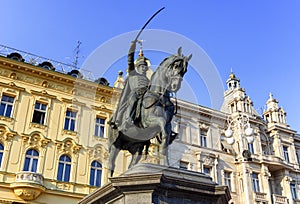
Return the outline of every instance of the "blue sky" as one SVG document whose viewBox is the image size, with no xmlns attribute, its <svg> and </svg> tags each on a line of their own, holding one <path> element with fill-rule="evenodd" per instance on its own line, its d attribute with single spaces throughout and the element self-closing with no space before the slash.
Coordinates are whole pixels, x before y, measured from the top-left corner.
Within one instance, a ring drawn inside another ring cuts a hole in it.
<svg viewBox="0 0 300 204">
<path fill-rule="evenodd" d="M 271 92 L 287 113 L 287 120 L 293 130 L 300 130 L 299 86 L 300 64 L 300 1 L 285 1 L 264 0 L 242 1 L 236 0 L 222 1 L 218 0 L 204 1 L 193 0 L 179 1 L 156 0 L 146 1 L 137 0 L 129 1 L 72 1 L 68 0 L 62 1 L 55 0 L 51 1 L 15 0 L 17 1 L 1 1 L 1 10 L 0 44 L 29 52 L 62 62 L 71 63 L 74 55 L 74 49 L 78 40 L 82 42 L 80 53 L 79 66 L 83 64 L 96 49 L 110 40 L 126 33 L 138 30 L 155 11 L 162 7 L 166 7 L 146 28 L 173 32 L 196 43 L 208 56 L 216 68 L 224 85 L 232 67 L 236 75 L 241 81 L 241 85 L 252 100 L 258 112 L 263 108 Z M 200 105 L 211 106 L 209 97 L 210 91 L 205 90 L 207 84 L 198 79 L 192 83 L 194 90 L 200 87 L 202 91 L 197 92 L 197 101 Z M 156 64 L 163 59 L 164 54 L 152 51 L 144 53 Z M 126 61 L 121 58 L 113 64 L 113 70 L 125 69 Z M 90 67 L 94 74 L 101 73 L 109 67 Z M 105 76 L 112 84 L 115 78 L 114 72 L 106 72 Z M 143 45 L 145 49 L 154 43 L 148 37 Z M 117 45 L 115 49 L 129 49 L 127 45 Z M 193 71 L 187 76 L 187 80 L 193 80 Z M 183 48 L 184 53 L 189 54 L 189 50 Z M 192 60 L 196 60 L 198 56 L 194 55 Z"/>
</svg>

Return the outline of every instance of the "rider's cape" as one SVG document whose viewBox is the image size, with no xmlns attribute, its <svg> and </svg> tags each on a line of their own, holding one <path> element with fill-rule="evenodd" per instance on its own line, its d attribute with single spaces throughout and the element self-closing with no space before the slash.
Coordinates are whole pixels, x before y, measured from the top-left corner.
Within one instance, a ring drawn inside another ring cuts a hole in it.
<svg viewBox="0 0 300 204">
<path fill-rule="evenodd" d="M 131 93 L 131 89 L 129 85 L 129 77 L 127 77 L 124 84 L 124 88 L 121 93 L 117 107 L 112 117 L 111 122 L 116 123 L 117 123 L 120 125 L 121 125 L 123 121 L 123 117 L 126 111 L 128 98 L 129 98 L 129 94 Z M 116 132 L 116 134 L 110 134 L 109 141 L 109 147 L 115 142 L 118 136 L 118 129 L 112 129 L 110 130 Z"/>
</svg>

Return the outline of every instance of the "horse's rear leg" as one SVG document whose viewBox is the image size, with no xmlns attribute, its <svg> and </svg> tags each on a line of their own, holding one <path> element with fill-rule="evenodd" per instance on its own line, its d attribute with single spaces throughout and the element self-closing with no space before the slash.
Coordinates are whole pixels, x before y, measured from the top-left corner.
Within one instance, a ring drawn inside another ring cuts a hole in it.
<svg viewBox="0 0 300 204">
<path fill-rule="evenodd" d="M 128 167 L 128 169 L 129 169 L 135 165 L 139 162 L 142 156 L 143 151 L 144 147 L 144 144 L 136 144 L 132 146 L 129 150 L 132 155 L 131 161 Z"/>
<path fill-rule="evenodd" d="M 120 151 L 121 150 L 114 145 L 116 144 L 113 144 L 110 148 L 109 163 L 108 168 L 109 166 L 110 176 L 112 177 L 114 173 L 115 167 L 115 161 L 117 156 Z"/>
</svg>

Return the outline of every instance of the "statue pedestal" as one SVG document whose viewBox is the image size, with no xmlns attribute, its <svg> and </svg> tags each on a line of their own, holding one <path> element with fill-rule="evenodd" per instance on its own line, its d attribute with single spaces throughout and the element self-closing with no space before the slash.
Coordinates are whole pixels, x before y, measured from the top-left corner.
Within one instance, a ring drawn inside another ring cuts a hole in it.
<svg viewBox="0 0 300 204">
<path fill-rule="evenodd" d="M 153 164 L 148 164 L 143 163 L 138 164 L 121 175 L 117 177 L 110 178 L 111 182 L 100 188 L 95 191 L 81 200 L 79 204 L 148 204 L 219 204 L 227 204 L 231 197 L 228 188 L 225 186 L 220 186 L 213 182 L 210 177 L 202 173 L 195 172 L 169 167 Z"/>
</svg>

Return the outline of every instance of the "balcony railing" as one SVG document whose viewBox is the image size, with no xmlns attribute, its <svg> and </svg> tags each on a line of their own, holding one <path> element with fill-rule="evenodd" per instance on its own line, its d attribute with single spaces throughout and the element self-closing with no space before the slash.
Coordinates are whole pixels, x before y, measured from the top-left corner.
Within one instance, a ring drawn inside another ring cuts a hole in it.
<svg viewBox="0 0 300 204">
<path fill-rule="evenodd" d="M 275 194 L 273 194 L 273 202 L 276 204 L 288 204 L 288 202 L 287 197 Z"/>
<path fill-rule="evenodd" d="M 16 174 L 16 177 L 15 182 L 11 183 L 11 187 L 13 188 L 15 195 L 19 197 L 24 200 L 28 201 L 35 200 L 40 194 L 46 190 L 46 189 L 43 184 L 43 176 L 40 174 L 33 172 L 20 172 Z"/>
<path fill-rule="evenodd" d="M 268 194 L 260 192 L 256 192 L 255 195 L 255 200 L 261 201 L 265 201 L 266 199 L 266 195 Z"/>
<path fill-rule="evenodd" d="M 60 62 L 33 54 L 31 53 L 15 49 L 4 45 L 0 45 L 0 56 L 4 56 L 5 57 L 12 53 L 16 53 L 20 54 L 23 58 L 25 63 L 27 63 L 36 66 L 44 62 L 49 62 L 55 67 L 55 71 L 57 71 L 66 74 L 72 71 L 73 70 L 79 70 L 81 74 L 83 77 L 83 79 L 91 81 L 95 81 L 95 77 L 93 73 L 91 71 L 83 69 L 79 69 L 79 68 L 73 65 Z"/>
<path fill-rule="evenodd" d="M 33 172 L 20 172 L 16 174 L 16 181 L 14 182 L 19 183 L 34 183 L 40 185 L 44 186 L 43 185 L 43 176 L 40 174 Z"/>
</svg>

